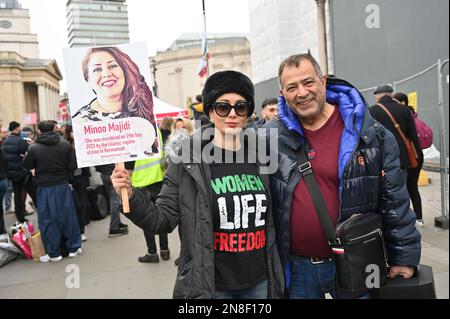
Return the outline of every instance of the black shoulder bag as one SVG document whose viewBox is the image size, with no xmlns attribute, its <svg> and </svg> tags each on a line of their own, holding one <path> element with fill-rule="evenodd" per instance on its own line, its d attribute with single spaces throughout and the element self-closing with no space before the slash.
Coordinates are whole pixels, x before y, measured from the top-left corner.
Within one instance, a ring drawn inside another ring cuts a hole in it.
<svg viewBox="0 0 450 319">
<path fill-rule="evenodd" d="M 361 296 L 373 288 L 378 288 L 386 282 L 387 278 L 387 271 L 384 241 L 382 234 L 382 221 L 380 215 L 375 213 L 356 214 L 350 218 L 334 227 L 322 194 L 313 173 L 311 164 L 307 158 L 303 145 L 296 154 L 300 164 L 299 169 L 309 190 L 311 197 L 327 241 L 332 250 L 336 268 L 336 291 L 339 297 L 348 298 L 356 298 Z"/>
</svg>

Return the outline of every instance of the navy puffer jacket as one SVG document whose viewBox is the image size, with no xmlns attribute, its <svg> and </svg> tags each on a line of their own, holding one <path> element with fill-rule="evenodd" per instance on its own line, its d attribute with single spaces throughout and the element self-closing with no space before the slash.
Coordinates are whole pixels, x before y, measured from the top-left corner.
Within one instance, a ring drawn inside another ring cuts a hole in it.
<svg viewBox="0 0 450 319">
<path fill-rule="evenodd" d="M 21 138 L 19 134 L 11 133 L 9 137 L 3 142 L 1 149 L 3 153 L 4 159 L 6 162 L 6 166 L 8 178 L 14 181 L 21 182 L 25 180 L 31 173 L 27 170 L 26 170 L 23 163 L 23 159 L 30 145 L 25 140 Z"/>
<path fill-rule="evenodd" d="M 388 263 L 393 266 L 417 266 L 420 260 L 421 250 L 421 237 L 415 226 L 415 213 L 409 208 L 410 200 L 400 167 L 398 147 L 394 136 L 373 118 L 364 99 L 352 85 L 342 80 L 334 78 L 328 80 L 327 89 L 327 102 L 338 106 L 345 126 L 341 139 L 338 168 L 340 187 L 340 223 L 355 214 L 374 212 L 381 214 L 383 222 L 383 231 L 388 257 Z M 270 122 L 265 126 L 267 134 L 278 134 L 278 157 L 279 165 L 277 173 L 271 176 L 271 190 L 274 207 L 274 219 L 276 227 L 278 249 L 285 269 L 287 284 L 289 286 L 290 269 L 289 265 L 290 243 L 290 221 L 292 194 L 301 178 L 295 153 L 305 141 L 301 125 L 288 106 L 284 98 L 280 96 L 279 105 L 279 120 Z M 365 157 L 366 166 L 359 165 L 357 160 L 361 156 Z"/>
</svg>

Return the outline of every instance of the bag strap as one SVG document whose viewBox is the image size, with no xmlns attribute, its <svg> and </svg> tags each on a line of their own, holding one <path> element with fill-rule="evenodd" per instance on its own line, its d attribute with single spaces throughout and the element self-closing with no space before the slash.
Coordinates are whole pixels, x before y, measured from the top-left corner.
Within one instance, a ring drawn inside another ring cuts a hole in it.
<svg viewBox="0 0 450 319">
<path fill-rule="evenodd" d="M 400 135 L 404 143 L 407 144 L 407 139 L 402 130 L 400 126 L 391 113 L 383 104 L 379 103 L 377 105 L 387 114 L 394 125 L 394 126 Z"/>
<path fill-rule="evenodd" d="M 336 235 L 335 230 L 322 194 L 313 173 L 311 164 L 307 158 L 304 145 L 298 149 L 296 154 L 299 162 L 299 170 L 305 181 L 307 187 L 309 191 L 317 214 L 319 219 L 326 238 L 330 246 L 340 246 L 340 242 Z"/>
</svg>

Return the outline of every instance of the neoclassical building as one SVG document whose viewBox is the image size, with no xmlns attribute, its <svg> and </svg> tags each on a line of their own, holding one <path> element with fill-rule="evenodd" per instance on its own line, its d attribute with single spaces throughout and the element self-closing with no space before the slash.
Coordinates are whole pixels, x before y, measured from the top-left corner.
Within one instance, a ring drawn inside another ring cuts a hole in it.
<svg viewBox="0 0 450 319">
<path fill-rule="evenodd" d="M 202 38 L 202 33 L 184 33 L 165 51 L 157 53 L 155 57 L 151 58 L 150 64 L 152 68 L 153 74 L 156 84 L 154 88 L 158 97 L 165 102 L 180 107 L 186 106 L 186 101 L 192 99 L 202 91 L 206 77 L 200 78 L 197 72 L 202 54 L 201 46 Z M 208 44 L 210 56 L 209 65 L 209 73 L 212 74 L 219 71 L 232 69 L 243 73 L 252 78 L 252 70 L 250 58 L 250 44 L 246 36 L 242 34 L 208 34 Z"/>
<path fill-rule="evenodd" d="M 55 60 L 49 60 L 39 59 L 39 53 L 37 35 L 31 33 L 29 13 L 27 9 L 23 9 L 17 0 L 0 0 L 0 125 L 5 126 L 13 120 L 23 123 L 26 118 L 30 118 L 29 114 L 35 114 L 37 121 L 44 120 L 57 119 L 59 99 L 59 82 L 63 78 Z"/>
</svg>

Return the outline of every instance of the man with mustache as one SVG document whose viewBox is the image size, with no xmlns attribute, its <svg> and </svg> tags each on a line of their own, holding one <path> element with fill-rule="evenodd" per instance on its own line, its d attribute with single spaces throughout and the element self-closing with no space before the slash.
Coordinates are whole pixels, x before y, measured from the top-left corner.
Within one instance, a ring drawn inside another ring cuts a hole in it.
<svg viewBox="0 0 450 319">
<path fill-rule="evenodd" d="M 286 276 L 286 286 L 290 298 L 324 299 L 326 292 L 337 298 L 334 280 L 336 271 L 331 249 L 326 239 L 313 202 L 299 167 L 296 153 L 302 146 L 307 156 L 334 225 L 349 218 L 354 214 L 379 213 L 383 221 L 383 234 L 387 251 L 390 277 L 402 276 L 410 279 L 419 262 L 421 253 L 420 236 L 414 225 L 415 217 L 409 206 L 409 198 L 400 167 L 398 146 L 393 135 L 372 118 L 366 103 L 358 91 L 348 82 L 332 77 L 323 76 L 318 64 L 310 54 L 301 54 L 286 58 L 279 68 L 280 97 L 278 107 L 279 120 L 269 122 L 265 127 L 276 131 L 278 136 L 279 164 L 277 173 L 271 176 L 271 183 L 278 248 Z"/>
</svg>

